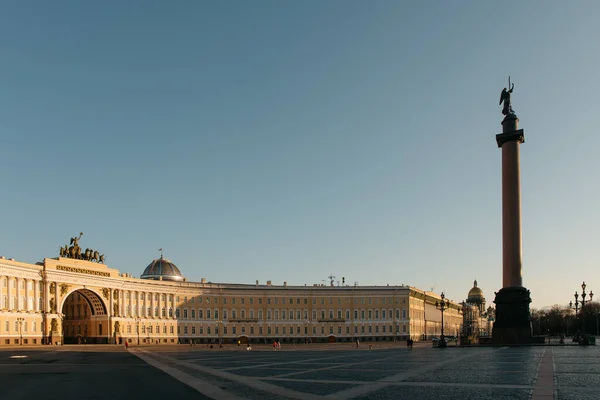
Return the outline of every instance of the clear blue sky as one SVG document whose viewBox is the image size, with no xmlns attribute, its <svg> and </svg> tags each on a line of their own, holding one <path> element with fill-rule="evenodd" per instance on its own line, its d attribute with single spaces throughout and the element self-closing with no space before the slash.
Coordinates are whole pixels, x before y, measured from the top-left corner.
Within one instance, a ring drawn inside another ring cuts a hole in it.
<svg viewBox="0 0 600 400">
<path fill-rule="evenodd" d="M 462 301 L 476 278 L 490 304 L 501 285 L 501 154 L 495 142 L 502 117 L 498 99 L 509 74 L 515 84 L 512 103 L 527 137 L 521 149 L 524 283 L 532 292 L 533 308 L 568 302 L 583 280 L 600 294 L 599 130 L 600 54 L 599 1 L 457 2 L 343 1 L 241 1 L 237 2 L 163 1 L 4 1 L 0 6 L 0 183 L 0 254 L 32 263 L 55 255 L 70 237 L 83 230 L 81 245 L 106 253 L 108 266 L 139 276 L 161 247 L 190 280 L 208 279 L 215 282 L 314 284 L 333 274 L 351 284 L 408 284 L 445 293 L 454 301 Z"/>
</svg>

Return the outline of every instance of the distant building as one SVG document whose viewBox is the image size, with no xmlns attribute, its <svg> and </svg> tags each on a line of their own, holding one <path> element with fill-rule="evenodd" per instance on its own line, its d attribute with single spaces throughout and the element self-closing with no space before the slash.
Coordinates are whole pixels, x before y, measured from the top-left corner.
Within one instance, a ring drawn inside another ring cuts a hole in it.
<svg viewBox="0 0 600 400">
<path fill-rule="evenodd" d="M 491 336 L 492 328 L 494 320 L 494 310 L 491 306 L 486 309 L 486 300 L 482 291 L 477 285 L 477 280 L 475 280 L 473 288 L 468 293 L 467 299 L 462 303 L 463 309 L 463 335 L 475 338 Z"/>
<path fill-rule="evenodd" d="M 175 264 L 162 257 L 149 263 L 139 279 L 100 263 L 67 257 L 45 258 L 43 262 L 31 264 L 0 257 L 0 345 L 56 343 L 121 343 L 126 340 L 132 343 L 148 344 L 153 343 L 167 344 L 186 343 L 193 339 L 196 343 L 262 343 L 276 340 L 301 342 L 380 341 L 404 340 L 410 337 L 417 340 L 439 336 L 441 328 L 441 312 L 434 307 L 439 295 L 405 285 L 365 286 L 328 286 L 321 284 L 310 286 L 273 285 L 270 280 L 263 284 L 212 283 L 203 278 L 200 282 L 188 282 Z M 445 335 L 459 335 L 463 321 L 461 305 L 451 301 L 444 315 Z M 60 254 L 74 254 L 65 245 Z"/>
</svg>

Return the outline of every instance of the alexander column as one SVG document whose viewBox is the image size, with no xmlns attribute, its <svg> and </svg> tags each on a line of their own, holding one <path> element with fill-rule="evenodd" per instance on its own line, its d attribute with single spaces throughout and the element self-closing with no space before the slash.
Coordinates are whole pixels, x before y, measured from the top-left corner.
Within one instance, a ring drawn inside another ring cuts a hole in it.
<svg viewBox="0 0 600 400">
<path fill-rule="evenodd" d="M 495 301 L 496 307 L 496 319 L 493 327 L 492 338 L 494 343 L 505 344 L 532 343 L 529 305 L 531 301 L 529 290 L 522 286 L 522 241 L 521 218 L 520 163 L 519 151 L 520 144 L 524 143 L 524 133 L 522 129 L 518 129 L 518 119 L 511 106 L 511 95 L 514 88 L 514 83 L 511 88 L 509 77 L 509 89 L 504 88 L 501 95 L 500 104 L 504 103 L 502 113 L 505 117 L 502 122 L 503 132 L 496 135 L 497 146 L 502 149 L 502 236 L 503 248 L 502 289 L 496 293 Z"/>
</svg>

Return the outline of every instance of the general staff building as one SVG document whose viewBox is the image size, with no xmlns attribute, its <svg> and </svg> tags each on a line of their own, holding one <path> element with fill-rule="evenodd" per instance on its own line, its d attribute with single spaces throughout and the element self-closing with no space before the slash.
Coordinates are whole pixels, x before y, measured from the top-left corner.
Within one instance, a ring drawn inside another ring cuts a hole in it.
<svg viewBox="0 0 600 400">
<path fill-rule="evenodd" d="M 215 283 L 206 281 L 190 282 L 185 279 L 175 264 L 162 257 L 151 262 L 138 279 L 98 262 L 65 256 L 69 254 L 66 247 L 63 256 L 32 264 L 0 257 L 0 345 L 82 343 L 121 343 L 125 341 L 134 344 L 221 343 L 263 343 L 277 340 L 283 342 L 324 342 L 418 340 L 439 336 L 441 332 L 442 314 L 436 305 L 441 299 L 440 295 L 404 285 L 362 286 L 330 285 L 295 286 L 268 282 L 261 284 Z M 463 324 L 462 305 L 449 301 L 443 316 L 445 334 L 458 336 Z"/>
</svg>

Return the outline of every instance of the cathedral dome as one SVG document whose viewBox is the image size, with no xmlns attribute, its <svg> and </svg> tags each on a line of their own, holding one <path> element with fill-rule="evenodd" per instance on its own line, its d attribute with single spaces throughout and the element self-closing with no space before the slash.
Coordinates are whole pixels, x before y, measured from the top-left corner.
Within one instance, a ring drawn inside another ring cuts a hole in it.
<svg viewBox="0 0 600 400">
<path fill-rule="evenodd" d="M 159 280 L 172 281 L 183 281 L 184 278 L 177 266 L 169 260 L 165 259 L 161 256 L 161 257 L 152 261 L 145 269 L 142 275 L 141 274 L 141 279 Z"/>
<path fill-rule="evenodd" d="M 482 300 L 484 299 L 484 295 L 482 290 L 477 286 L 477 282 L 475 279 L 474 283 L 474 287 L 469 291 L 468 296 L 468 300 Z"/>
</svg>

